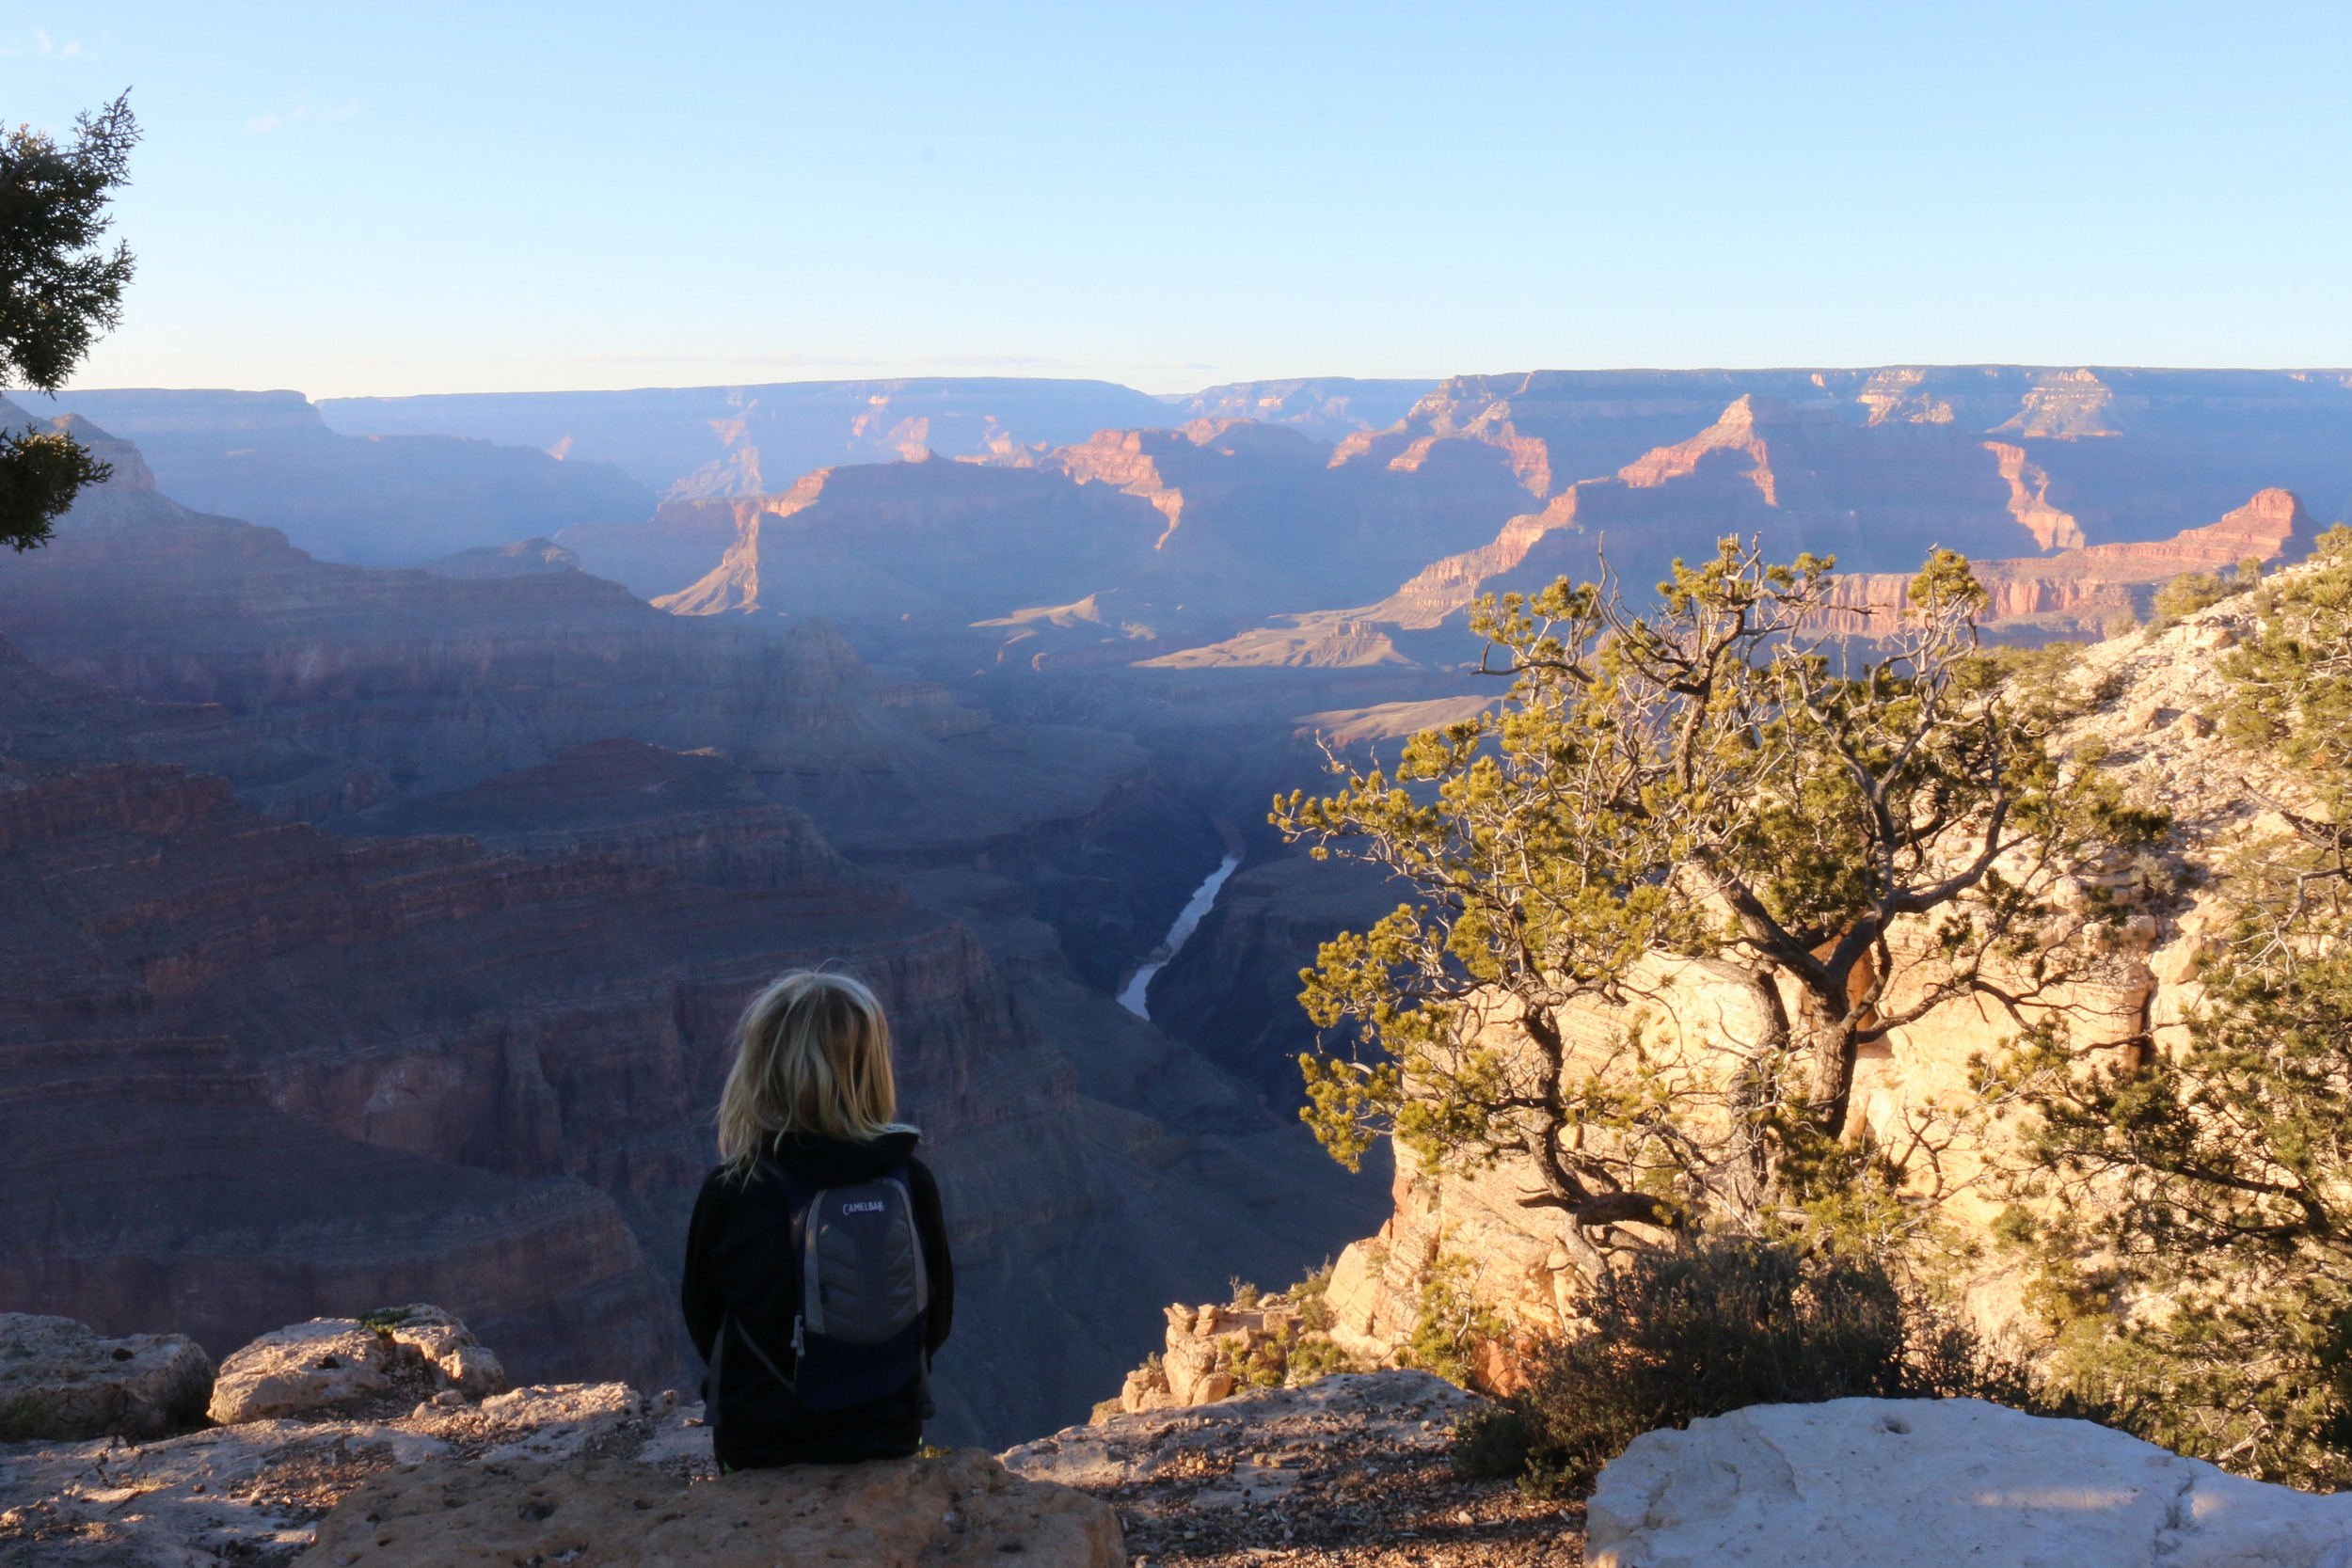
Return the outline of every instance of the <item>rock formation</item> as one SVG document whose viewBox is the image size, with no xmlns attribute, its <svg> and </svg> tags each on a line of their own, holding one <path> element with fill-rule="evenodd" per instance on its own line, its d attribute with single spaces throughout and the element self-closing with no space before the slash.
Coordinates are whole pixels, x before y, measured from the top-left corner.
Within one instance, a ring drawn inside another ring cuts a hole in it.
<svg viewBox="0 0 2352 1568">
<path fill-rule="evenodd" d="M 390 1389 L 404 1369 L 428 1371 L 438 1388 L 476 1402 L 504 1392 L 507 1381 L 502 1364 L 460 1320 L 436 1307 L 415 1305 L 371 1314 L 370 1319 L 316 1319 L 267 1333 L 225 1358 L 215 1372 L 206 1415 L 218 1425 L 281 1418 L 339 1404 Z"/>
<path fill-rule="evenodd" d="M 187 1427 L 201 1418 L 213 1379 L 212 1362 L 193 1341 L 176 1333 L 104 1338 L 71 1318 L 0 1312 L 0 1443 L 30 1439 L 148 1438 Z"/>
<path fill-rule="evenodd" d="M 536 536 L 511 544 L 461 550 L 422 563 L 423 569 L 441 577 L 462 579 L 492 578 L 548 574 L 580 567 L 580 562 L 577 554 L 543 537 Z"/>
<path fill-rule="evenodd" d="M 323 559 L 377 564 L 414 564 L 454 550 L 498 546 L 529 532 L 549 533 L 578 522 L 642 518 L 652 504 L 655 493 L 604 462 L 557 462 L 542 451 L 468 438 L 452 429 L 365 438 L 337 433 L 320 420 L 321 409 L 294 391 L 77 390 L 56 399 L 18 393 L 21 404 L 37 413 L 72 410 L 139 446 L 167 491 L 200 510 L 224 513 L 274 527 Z"/>
<path fill-rule="evenodd" d="M 2197 555 L 2196 542 L 2171 547 L 2258 491 L 2296 489 L 2324 519 L 2352 509 L 2352 388 L 2343 378 L 2279 372 L 2058 371 L 1984 367 L 1851 372 L 1556 372 L 1454 379 L 1435 388 L 1394 429 L 1343 439 L 1332 459 L 1343 467 L 1427 468 L 1467 450 L 1486 449 L 1509 462 L 1524 499 L 1496 533 L 1469 549 L 1429 560 L 1384 598 L 1317 610 L 1302 601 L 1230 639 L 1155 656 L 1154 662 L 1195 669 L 1459 662 L 1465 610 L 1480 594 L 1536 590 L 1561 575 L 1591 578 L 1602 556 L 1637 591 L 1677 556 L 1696 559 L 1725 534 L 1756 535 L 1776 560 L 1808 549 L 1861 575 L 1911 572 L 1932 543 L 2004 566 L 2010 588 L 2019 635 L 2043 639 L 2132 604 L 2117 587 L 2160 581 L 2169 554 Z"/>
<path fill-rule="evenodd" d="M 1670 1564 L 1736 1561 L 1760 1568 L 1837 1563 L 1924 1568 L 1961 1561 L 2066 1563 L 2103 1568 L 2330 1568 L 2352 1558 L 2352 1497 L 2320 1497 L 2247 1480 L 2087 1421 L 2044 1419 L 1973 1400 L 1840 1400 L 1822 1404 L 1757 1406 L 1642 1435 L 1603 1470 L 1587 1509 L 1585 1561 L 1592 1568 L 1666 1568 Z"/>
<path fill-rule="evenodd" d="M 932 450 L 947 457 L 990 456 L 1064 444 L 1105 426 L 1163 422 L 1168 411 L 1160 400 L 1124 387 L 1095 381 L 1021 377 L 933 377 L 611 391 L 463 394 L 323 400 L 319 408 L 334 429 L 363 436 L 453 435 L 541 449 L 570 462 L 611 463 L 665 499 L 728 496 L 787 489 L 799 475 L 831 465 L 886 462 Z"/>
<path fill-rule="evenodd" d="M 2271 565 L 2302 558 L 2319 529 L 2294 492 L 2274 488 L 2262 491 L 2215 523 L 2161 540 L 2078 546 L 2047 556 L 1976 562 L 1972 570 L 1991 595 L 1984 624 L 1999 639 L 2096 638 L 2106 622 L 2120 615 L 2144 616 L 2158 586 L 2186 572 L 2225 573 L 2249 559 Z M 1826 627 L 1868 634 L 1906 601 L 1908 574 L 1842 575 L 1835 586 L 1832 603 L 1880 607 L 1876 617 L 1827 617 Z"/>
<path fill-rule="evenodd" d="M 1226 384 L 1187 395 L 1168 394 L 1160 399 L 1174 410 L 1174 420 L 1241 419 L 1290 426 L 1323 442 L 1337 442 L 1358 434 L 1387 429 L 1408 414 L 1417 401 L 1437 387 L 1435 381 L 1314 377 Z"/>
<path fill-rule="evenodd" d="M 1176 430 L 1103 430 L 1086 441 L 987 466 L 924 461 L 819 470 L 784 493 L 693 503 L 693 513 L 734 515 L 737 539 L 707 577 L 660 603 L 681 615 L 828 615 L 867 647 L 946 672 L 1015 665 L 1035 670 L 1130 663 L 1279 609 L 1343 603 L 1382 591 L 1424 562 L 1488 536 L 1518 493 L 1506 470 L 1488 454 L 1468 448 L 1428 471 L 1331 467 L 1325 447 L 1283 426 L 1204 418 Z M 682 503 L 658 516 L 645 538 L 706 537 Z M 607 531 L 585 559 L 627 543 Z"/>
</svg>

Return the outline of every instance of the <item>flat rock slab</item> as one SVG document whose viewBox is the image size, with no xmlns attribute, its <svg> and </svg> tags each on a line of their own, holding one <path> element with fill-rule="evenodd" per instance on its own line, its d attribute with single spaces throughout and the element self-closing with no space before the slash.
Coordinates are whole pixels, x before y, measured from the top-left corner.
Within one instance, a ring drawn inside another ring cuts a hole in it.
<svg viewBox="0 0 2352 1568">
<path fill-rule="evenodd" d="M 141 1439 L 191 1426 L 202 1417 L 213 1384 L 212 1361 L 192 1340 L 179 1335 L 137 1335 L 109 1339 L 70 1318 L 0 1312 L 0 1443 L 31 1439 L 77 1440 L 111 1435 Z"/>
<path fill-rule="evenodd" d="M 2352 1568 L 2352 1494 L 2324 1497 L 2246 1480 L 2093 1423 L 2039 1418 L 1973 1400 L 1903 1401 L 1848 1399 L 1820 1404 L 1758 1406 L 1639 1437 L 1602 1472 L 1587 1510 L 1586 1568 L 1942 1568 L 1957 1564 L 2025 1568 Z"/>
<path fill-rule="evenodd" d="M 1123 1568 L 1126 1559 L 1117 1520 L 1108 1506 L 1063 1486 L 1023 1481 L 984 1453 L 959 1451 L 937 1458 L 748 1471 L 693 1484 L 645 1464 L 601 1460 L 565 1465 L 430 1463 L 380 1475 L 348 1495 L 320 1525 L 315 1544 L 299 1568 L 503 1568 L 532 1562 L 589 1568 L 773 1568 L 775 1564 L 855 1563 L 866 1568 L 1023 1563 L 1028 1568 Z"/>
<path fill-rule="evenodd" d="M 1366 1374 L 1335 1374 L 1298 1387 L 1252 1393 L 1206 1404 L 1111 1415 L 1005 1451 L 1001 1458 L 1017 1474 L 1097 1491 L 1149 1481 L 1190 1453 L 1228 1449 L 1237 1445 L 1297 1448 L 1301 1456 L 1339 1436 L 1379 1442 L 1399 1459 L 1448 1447 L 1455 1421 L 1487 1402 L 1432 1374 L 1415 1370 L 1387 1370 Z M 1242 1466 L 1205 1506 L 1229 1506 L 1284 1496 L 1297 1484 L 1295 1467 L 1278 1461 L 1271 1466 Z"/>
</svg>

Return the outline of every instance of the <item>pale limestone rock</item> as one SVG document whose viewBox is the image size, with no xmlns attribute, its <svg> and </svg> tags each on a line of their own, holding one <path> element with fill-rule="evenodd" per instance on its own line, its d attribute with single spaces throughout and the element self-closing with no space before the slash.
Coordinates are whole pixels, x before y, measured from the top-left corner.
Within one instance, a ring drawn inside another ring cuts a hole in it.
<svg viewBox="0 0 2352 1568">
<path fill-rule="evenodd" d="M 318 1319 L 272 1331 L 230 1354 L 220 1364 L 208 1411 L 213 1420 L 223 1425 L 286 1417 L 389 1389 L 395 1354 L 389 1338 L 349 1319 Z"/>
<path fill-rule="evenodd" d="M 318 1319 L 275 1330 L 232 1354 L 220 1364 L 209 1413 L 220 1424 L 289 1416 L 386 1390 L 404 1367 L 427 1367 L 440 1385 L 473 1399 L 495 1393 L 506 1386 L 502 1364 L 456 1317 L 436 1307 L 421 1304 L 396 1309 L 401 1315 L 385 1329 L 369 1328 L 357 1319 Z"/>
<path fill-rule="evenodd" d="M 192 1340 L 178 1335 L 139 1335 L 109 1339 L 70 1318 L 0 1312 L 0 1441 L 33 1439 L 78 1440 L 111 1435 L 144 1439 L 196 1424 L 202 1417 L 212 1384 L 211 1359 Z"/>
<path fill-rule="evenodd" d="M 1586 1568 L 1664 1568 L 1725 1562 L 1751 1568 L 1939 1568 L 1957 1562 L 2058 1564 L 2082 1568 L 2340 1568 L 2352 1560 L 2352 1495 L 2324 1497 L 2250 1481 L 2090 1422 L 2046 1419 L 1975 1401 L 1847 1400 L 1819 1405 L 1762 1405 L 1641 1436 L 1602 1472 L 1587 1511 Z"/>
<path fill-rule="evenodd" d="M 1126 1414 L 1168 1407 L 1209 1404 L 1231 1397 L 1241 1385 L 1234 1373 L 1220 1370 L 1231 1358 L 1270 1357 L 1279 1370 L 1284 1366 L 1281 1346 L 1294 1342 L 1301 1327 L 1301 1310 L 1284 1296 L 1265 1297 L 1250 1307 L 1203 1306 L 1193 1309 L 1177 1303 L 1166 1308 L 1166 1351 L 1157 1367 L 1147 1367 L 1128 1374 L 1117 1403 Z"/>
<path fill-rule="evenodd" d="M 211 1568 L 229 1563 L 280 1563 L 310 1544 L 311 1527 L 282 1510 L 280 1489 L 256 1481 L 329 1470 L 418 1463 L 447 1452 L 447 1444 L 426 1433 L 388 1424 L 262 1419 L 131 1447 L 108 1439 L 71 1445 L 0 1446 L 0 1562 L 10 1568 Z"/>
<path fill-rule="evenodd" d="M 1210 1402 L 1200 1396 L 1204 1386 L 1215 1373 L 1217 1349 L 1213 1339 L 1190 1338 L 1178 1341 L 1171 1336 L 1171 1342 L 1164 1354 L 1163 1364 L 1169 1391 L 1177 1402 L 1187 1405 Z"/>
<path fill-rule="evenodd" d="M 477 1400 L 500 1393 L 508 1386 L 502 1363 L 460 1320 L 439 1307 L 419 1303 L 402 1309 L 406 1314 L 389 1330 L 393 1343 L 410 1348 L 436 1370 L 439 1383 L 468 1398 Z"/>
<path fill-rule="evenodd" d="M 964 1450 L 936 1458 L 746 1471 L 695 1486 L 651 1465 L 602 1460 L 569 1466 L 430 1465 L 379 1475 L 347 1496 L 319 1526 L 316 1545 L 298 1561 L 305 1568 L 445 1568 L 591 1560 L 615 1564 L 694 1563 L 700 1568 L 768 1568 L 776 1563 L 851 1562 L 875 1568 L 946 1568 L 1018 1560 L 1031 1568 L 1124 1568 L 1125 1555 L 1117 1518 L 1106 1505 L 1063 1486 L 1020 1479 L 986 1454 Z"/>
<path fill-rule="evenodd" d="M 1148 1481 L 1167 1469 L 1182 1470 L 1188 1456 L 1202 1450 L 1249 1449 L 1251 1453 L 1363 1436 L 1399 1456 L 1435 1454 L 1446 1449 L 1458 1419 L 1488 1402 L 1424 1371 L 1393 1370 L 1365 1374 L 1335 1374 L 1295 1388 L 1249 1391 L 1210 1405 L 1113 1415 L 1008 1450 L 1000 1457 L 1010 1469 L 1028 1478 L 1101 1491 Z M 1274 1496 L 1296 1483 L 1283 1463 L 1247 1469 L 1237 1464 L 1234 1478 L 1212 1506 L 1236 1506 Z"/>
<path fill-rule="evenodd" d="M 531 1386 L 486 1399 L 480 1405 L 484 1417 L 527 1429 L 527 1434 L 485 1454 L 485 1460 L 549 1463 L 573 1457 L 593 1441 L 618 1430 L 622 1423 L 643 1414 L 645 1405 L 634 1389 L 620 1382 L 590 1385 Z"/>
</svg>

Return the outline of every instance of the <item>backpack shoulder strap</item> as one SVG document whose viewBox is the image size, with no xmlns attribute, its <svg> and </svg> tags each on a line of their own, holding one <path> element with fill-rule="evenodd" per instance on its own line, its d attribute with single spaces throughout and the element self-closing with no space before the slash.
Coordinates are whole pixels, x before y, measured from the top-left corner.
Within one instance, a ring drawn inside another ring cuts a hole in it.
<svg viewBox="0 0 2352 1568">
<path fill-rule="evenodd" d="M 909 1233 L 913 1243 L 913 1262 L 915 1289 L 915 1305 L 917 1312 L 928 1312 L 930 1301 L 923 1227 L 915 1207 L 906 1167 L 903 1163 L 883 1179 L 898 1189 L 906 1209 Z"/>
</svg>

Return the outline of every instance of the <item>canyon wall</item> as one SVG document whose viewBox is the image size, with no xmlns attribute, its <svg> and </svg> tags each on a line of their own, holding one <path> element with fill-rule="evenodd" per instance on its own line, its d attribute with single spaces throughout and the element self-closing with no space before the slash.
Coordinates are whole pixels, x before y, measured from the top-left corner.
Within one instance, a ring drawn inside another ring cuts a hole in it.
<svg viewBox="0 0 2352 1568">
<path fill-rule="evenodd" d="M 713 538 L 729 517 L 735 538 L 706 577 L 658 604 L 684 616 L 832 616 L 866 651 L 947 677 L 1014 663 L 1039 673 L 1133 663 L 1286 607 L 1343 602 L 1383 590 L 1423 562 L 1487 537 L 1518 494 L 1505 466 L 1492 453 L 1466 448 L 1425 470 L 1333 467 L 1328 448 L 1281 425 L 1200 419 L 1177 430 L 1104 430 L 1079 443 L 988 466 L 925 461 L 819 470 L 782 494 L 671 504 L 638 536 L 609 530 L 564 535 L 590 570 Z"/>
<path fill-rule="evenodd" d="M 538 449 L 466 438 L 449 430 L 366 437 L 339 434 L 321 421 L 320 408 L 294 391 L 122 389 L 74 391 L 58 398 L 15 393 L 25 408 L 44 417 L 71 411 L 137 445 L 166 491 L 201 511 L 220 512 L 278 529 L 295 545 L 326 560 L 407 566 L 458 549 L 495 545 L 599 519 L 638 521 L 652 507 L 655 492 L 606 462 L 560 462 Z"/>
<path fill-rule="evenodd" d="M 272 531 L 189 512 L 152 491 L 134 451 L 86 429 L 119 476 L 82 499 L 47 549 L 1 562 L 0 625 L 40 667 L 10 659 L 5 760 L 8 995 L 0 1001 L 0 1088 L 17 1140 L 0 1220 L 11 1307 L 68 1312 L 115 1330 L 193 1326 L 218 1351 L 262 1323 L 432 1295 L 545 1349 L 524 1376 L 689 1375 L 668 1300 L 732 1018 L 752 988 L 783 966 L 836 961 L 875 981 L 894 1013 L 909 1115 L 926 1127 L 964 1269 L 964 1313 L 941 1370 L 942 1434 L 1000 1442 L 1074 1418 L 1152 1338 L 1165 1299 L 1211 1290 L 1235 1268 L 1275 1278 L 1302 1272 L 1368 1220 L 1373 1199 L 1213 1066 L 1117 1008 L 1101 988 L 1152 940 L 1218 847 L 1206 824 L 1158 794 L 1149 755 L 1125 736 L 1073 726 L 1001 724 L 927 684 L 875 672 L 820 621 L 771 638 L 756 626 L 667 615 L 575 569 L 469 579 L 315 562 Z M 1260 1200 L 1275 1207 L 1239 1235 L 1218 1216 Z M 119 1126 L 132 1142 L 88 1143 L 95 1125 Z"/>
<path fill-rule="evenodd" d="M 358 436 L 453 435 L 535 448 L 573 461 L 609 462 L 665 499 L 780 491 L 815 467 L 919 456 L 927 449 L 947 456 L 993 456 L 1074 441 L 1104 426 L 1162 422 L 1167 406 L 1151 395 L 1107 382 L 1024 377 L 919 377 L 610 391 L 454 394 L 322 400 L 320 409 L 332 428 Z"/>
</svg>

